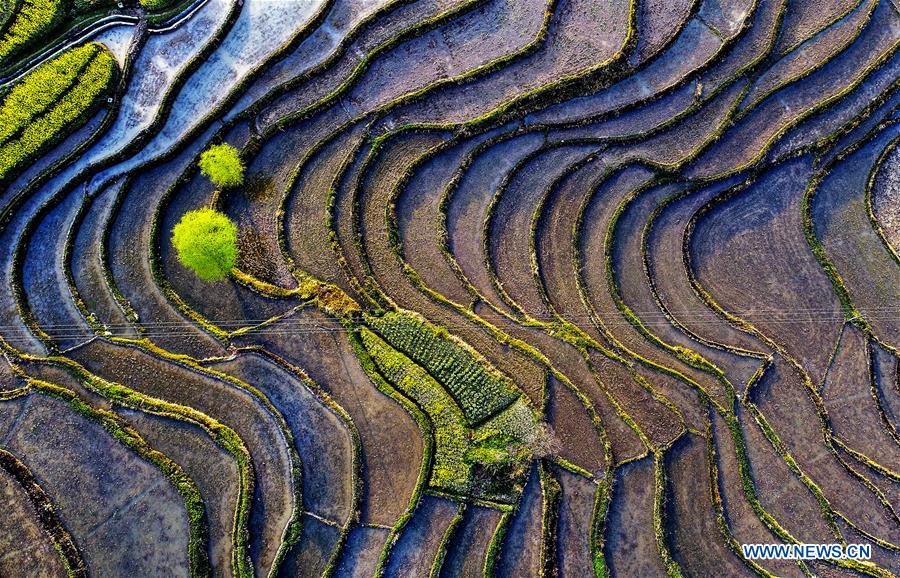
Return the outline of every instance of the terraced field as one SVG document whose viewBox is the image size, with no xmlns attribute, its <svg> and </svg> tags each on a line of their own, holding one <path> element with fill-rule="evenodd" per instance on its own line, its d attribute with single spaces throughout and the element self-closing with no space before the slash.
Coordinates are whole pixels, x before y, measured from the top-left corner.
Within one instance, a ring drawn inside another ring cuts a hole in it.
<svg viewBox="0 0 900 578">
<path fill-rule="evenodd" d="M 0 576 L 256 576 L 517 577 L 898 576 L 900 567 L 900 3 L 894 0 L 236 0 L 158 1 L 0 0 L 0 244 Z M 869 559 L 762 560 L 745 558 L 741 544 L 870 544 Z M 203 236 L 190 254 L 177 231 L 191 214 L 220 218 Z"/>
</svg>

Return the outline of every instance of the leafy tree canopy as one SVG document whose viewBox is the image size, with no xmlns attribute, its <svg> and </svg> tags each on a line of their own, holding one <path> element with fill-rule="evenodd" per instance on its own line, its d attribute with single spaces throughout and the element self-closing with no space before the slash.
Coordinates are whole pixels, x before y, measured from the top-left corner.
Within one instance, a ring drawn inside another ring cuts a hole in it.
<svg viewBox="0 0 900 578">
<path fill-rule="evenodd" d="M 186 212 L 177 225 L 173 228 L 172 241 L 177 251 L 179 261 L 191 269 L 204 281 L 214 281 L 224 279 L 234 266 L 238 255 L 237 240 L 237 227 L 226 215 L 209 208 Z"/>
<path fill-rule="evenodd" d="M 237 151 L 234 147 L 228 144 L 213 145 L 201 154 L 199 165 L 203 174 L 209 177 L 214 184 L 220 187 L 233 187 L 243 183 L 245 169 Z"/>
</svg>

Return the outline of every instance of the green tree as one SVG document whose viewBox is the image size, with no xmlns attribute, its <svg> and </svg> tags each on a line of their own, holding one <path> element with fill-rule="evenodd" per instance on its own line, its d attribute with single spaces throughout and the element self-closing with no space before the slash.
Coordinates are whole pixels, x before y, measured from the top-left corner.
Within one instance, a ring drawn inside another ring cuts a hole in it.
<svg viewBox="0 0 900 578">
<path fill-rule="evenodd" d="M 237 150 L 229 144 L 222 144 L 212 146 L 201 154 L 199 165 L 203 174 L 207 176 L 217 187 L 232 187 L 242 184 L 244 179 L 244 167 Z"/>
<path fill-rule="evenodd" d="M 191 269 L 203 280 L 212 281 L 224 279 L 234 266 L 238 255 L 237 238 L 237 227 L 226 215 L 209 208 L 203 208 L 185 213 L 172 232 L 172 242 L 177 251 L 179 261 Z"/>
</svg>

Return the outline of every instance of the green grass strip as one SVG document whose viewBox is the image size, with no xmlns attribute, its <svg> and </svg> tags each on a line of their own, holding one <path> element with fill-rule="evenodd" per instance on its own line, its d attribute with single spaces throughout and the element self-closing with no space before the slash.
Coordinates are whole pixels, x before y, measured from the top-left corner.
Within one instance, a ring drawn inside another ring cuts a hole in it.
<svg viewBox="0 0 900 578">
<path fill-rule="evenodd" d="M 381 316 L 369 314 L 364 315 L 365 322 L 393 346 L 421 365 L 445 387 L 459 405 L 469 425 L 476 425 L 495 415 L 513 403 L 521 394 L 510 379 L 488 364 L 487 360 L 450 335 L 445 329 L 435 326 L 421 318 L 405 312 L 388 312 Z"/>
</svg>

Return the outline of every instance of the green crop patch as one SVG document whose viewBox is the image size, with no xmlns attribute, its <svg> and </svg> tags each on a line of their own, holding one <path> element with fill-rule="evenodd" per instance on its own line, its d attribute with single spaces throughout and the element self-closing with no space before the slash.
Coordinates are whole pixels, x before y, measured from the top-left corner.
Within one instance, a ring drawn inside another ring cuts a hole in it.
<svg viewBox="0 0 900 578">
<path fill-rule="evenodd" d="M 0 0 L 0 30 L 4 30 L 10 19 L 14 16 L 17 4 L 16 0 Z"/>
<path fill-rule="evenodd" d="M 456 495 L 507 503 L 515 499 L 522 487 L 533 452 L 530 446 L 538 439 L 539 429 L 533 413 L 521 398 L 493 418 L 474 428 L 469 428 L 461 409 L 445 389 L 422 368 L 367 328 L 360 328 L 360 334 L 363 344 L 380 372 L 391 384 L 423 410 L 432 423 L 435 446 L 429 485 L 433 488 Z"/>
<path fill-rule="evenodd" d="M 408 313 L 390 312 L 380 315 L 365 315 L 365 322 L 394 347 L 410 357 L 445 387 L 459 406 L 469 426 L 479 424 L 512 404 L 521 394 L 509 378 L 504 376 L 442 329 Z"/>
<path fill-rule="evenodd" d="M 5 65 L 14 57 L 45 36 L 61 24 L 66 13 L 66 6 L 64 0 L 22 0 L 16 12 L 10 15 L 9 27 L 0 39 L 0 64 Z"/>
<path fill-rule="evenodd" d="M 111 0 L 1 0 L 0 5 L 0 70 L 20 64 L 33 54 L 44 50 L 47 45 L 52 45 L 64 39 L 67 28 L 76 27 L 93 22 L 103 16 L 105 12 L 115 9 L 116 3 Z"/>
<path fill-rule="evenodd" d="M 118 66 L 111 52 L 100 44 L 90 43 L 67 51 L 29 73 L 13 87 L 0 104 L 0 118 L 9 119 L 0 126 L 0 182 L 6 180 L 23 165 L 55 144 L 84 124 L 109 92 L 118 72 Z"/>
<path fill-rule="evenodd" d="M 128 12 L 125 8 L 111 0 L 0 0 L 0 70 L 14 70 L 21 65 L 27 63 L 31 57 L 49 47 L 58 45 L 70 38 L 69 32 L 93 24 L 113 12 Z M 158 17 L 170 9 L 175 0 L 137 0 L 141 7 L 152 13 L 151 17 Z"/>
</svg>

